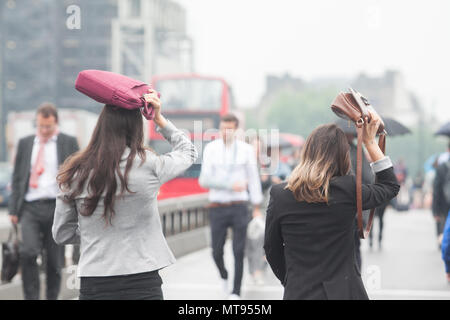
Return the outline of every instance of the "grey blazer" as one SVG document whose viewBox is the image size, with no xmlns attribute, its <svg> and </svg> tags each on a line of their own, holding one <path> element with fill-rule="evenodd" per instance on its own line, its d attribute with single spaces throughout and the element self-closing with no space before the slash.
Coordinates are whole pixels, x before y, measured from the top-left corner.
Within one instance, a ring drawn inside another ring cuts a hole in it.
<svg viewBox="0 0 450 320">
<path fill-rule="evenodd" d="M 91 216 L 83 216 L 78 214 L 85 199 L 88 195 L 86 189 L 71 204 L 63 201 L 65 194 L 61 190 L 57 197 L 54 221 L 52 231 L 54 240 L 59 244 L 75 244 L 80 243 L 80 258 L 78 266 L 78 277 L 125 275 L 146 272 L 161 269 L 176 261 L 163 235 L 157 204 L 157 195 L 160 185 L 177 176 L 189 167 L 198 157 L 197 151 L 188 137 L 175 127 L 172 123 L 168 122 L 164 128 L 157 129 L 172 146 L 172 152 L 162 155 L 157 155 L 148 150 L 146 156 L 146 161 L 140 167 L 141 159 L 137 155 L 129 174 L 128 183 L 129 189 L 136 193 L 126 193 L 121 197 L 116 198 L 115 205 L 115 215 L 112 219 L 112 225 L 106 225 L 103 215 L 103 197 L 99 200 L 97 208 Z M 121 168 L 123 172 L 130 149 L 126 148 L 122 157 Z M 120 181 L 118 181 L 118 194 L 120 191 Z"/>
<path fill-rule="evenodd" d="M 15 161 L 12 183 L 12 189 L 11 198 L 9 202 L 9 215 L 15 215 L 21 218 L 21 211 L 25 196 L 28 190 L 31 167 L 31 159 L 35 135 L 31 135 L 19 140 Z M 58 165 L 60 165 L 71 155 L 79 150 L 78 142 L 75 137 L 74 137 L 61 133 L 57 137 L 57 153 Z"/>
</svg>

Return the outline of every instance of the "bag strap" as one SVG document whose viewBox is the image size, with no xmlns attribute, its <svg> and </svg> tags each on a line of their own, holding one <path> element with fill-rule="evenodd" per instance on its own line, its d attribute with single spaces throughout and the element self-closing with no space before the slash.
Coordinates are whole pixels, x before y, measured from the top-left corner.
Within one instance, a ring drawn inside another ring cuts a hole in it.
<svg viewBox="0 0 450 320">
<path fill-rule="evenodd" d="M 141 114 L 148 120 L 153 120 L 155 115 L 154 113 L 154 109 L 152 105 L 148 103 L 144 97 L 141 97 L 142 102 L 143 100 L 143 106 L 139 109 L 141 109 Z M 161 95 L 158 91 L 157 94 L 159 99 L 161 96 Z"/>
<path fill-rule="evenodd" d="M 12 224 L 12 228 L 10 230 L 8 238 L 8 242 L 10 242 L 14 236 L 14 242 L 18 242 L 18 228 L 17 224 Z"/>
<path fill-rule="evenodd" d="M 356 124 L 357 136 L 357 157 L 356 180 L 356 193 L 357 215 L 357 219 L 359 235 L 360 239 L 366 239 L 368 236 L 372 227 L 375 210 L 375 208 L 371 209 L 368 221 L 365 230 L 363 225 L 362 208 L 362 149 L 363 125 L 362 127 L 363 122 L 359 122 Z M 385 153 L 386 139 L 385 132 L 380 134 L 379 139 L 379 146 L 382 152 Z"/>
<path fill-rule="evenodd" d="M 144 103 L 143 107 L 141 108 L 141 112 L 144 117 L 148 120 L 153 120 L 154 116 L 154 110 L 152 106 L 148 104 L 148 102 L 144 99 L 142 99 Z"/>
</svg>

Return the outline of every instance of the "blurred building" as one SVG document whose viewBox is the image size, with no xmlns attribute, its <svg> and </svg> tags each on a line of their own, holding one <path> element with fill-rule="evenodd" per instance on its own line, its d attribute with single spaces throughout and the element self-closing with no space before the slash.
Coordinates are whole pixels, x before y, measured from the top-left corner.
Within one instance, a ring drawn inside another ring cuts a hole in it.
<svg viewBox="0 0 450 320">
<path fill-rule="evenodd" d="M 261 99 L 258 109 L 258 120 L 261 124 L 266 117 L 268 110 L 274 99 L 282 92 L 300 92 L 312 88 L 319 91 L 331 88 L 336 88 L 336 94 L 340 91 L 345 91 L 351 86 L 366 96 L 374 107 L 382 116 L 394 118 L 406 126 L 413 127 L 418 125 L 423 114 L 423 110 L 417 96 L 407 89 L 403 76 L 399 71 L 387 71 L 380 77 L 370 77 L 362 73 L 353 79 L 341 78 L 318 78 L 307 82 L 287 74 L 282 76 L 268 75 L 266 78 L 266 90 Z"/>
<path fill-rule="evenodd" d="M 191 38 L 186 35 L 186 12 L 177 2 L 166 0 L 129 0 L 118 2 L 118 17 L 112 20 L 112 44 L 113 48 L 112 63 L 112 71 L 123 73 L 138 79 L 149 79 L 153 74 L 188 72 L 193 72 L 193 47 Z"/>
<path fill-rule="evenodd" d="M 101 106 L 73 89 L 75 80 L 80 71 L 86 69 L 98 69 L 116 71 L 148 82 L 152 74 L 171 72 L 192 72 L 192 41 L 186 34 L 186 16 L 184 8 L 170 0 L 32 0 L 28 1 L 14 0 L 1 0 L 0 5 L 0 74 L 1 78 L 0 99 L 0 161 L 7 159 L 5 132 L 8 113 L 34 110 L 42 101 L 51 101 L 61 108 L 68 108 L 98 113 Z"/>
<path fill-rule="evenodd" d="M 265 92 L 261 98 L 260 103 L 258 107 L 257 118 L 259 123 L 263 123 L 267 115 L 268 110 L 270 106 L 273 102 L 276 97 L 282 92 L 295 92 L 302 91 L 306 87 L 306 83 L 303 79 L 294 77 L 289 74 L 290 73 L 285 73 L 283 76 L 269 75 L 266 76 L 266 85 Z"/>
<path fill-rule="evenodd" d="M 370 102 L 381 115 L 394 118 L 406 126 L 413 127 L 417 125 L 420 119 L 422 112 L 421 106 L 417 97 L 407 87 L 403 75 L 397 71 L 388 70 L 380 77 L 370 77 L 362 73 L 352 82 L 352 86 L 368 98 Z"/>
</svg>

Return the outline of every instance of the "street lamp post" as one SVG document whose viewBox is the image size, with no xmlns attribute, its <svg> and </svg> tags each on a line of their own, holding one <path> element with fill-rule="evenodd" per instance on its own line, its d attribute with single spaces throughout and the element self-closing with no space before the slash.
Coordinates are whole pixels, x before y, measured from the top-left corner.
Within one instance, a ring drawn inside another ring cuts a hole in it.
<svg viewBox="0 0 450 320">
<path fill-rule="evenodd" d="M 0 24 L 0 161 L 6 161 L 7 157 L 6 156 L 7 151 L 6 146 L 6 115 L 5 108 L 3 104 L 3 88 L 4 84 L 3 67 L 2 69 L 3 63 L 3 58 L 4 42 L 2 29 Z M 3 8 L 4 7 L 0 6 L 0 17 L 2 18 Z M 0 21 L 3 21 L 3 19 L 0 19 Z"/>
</svg>

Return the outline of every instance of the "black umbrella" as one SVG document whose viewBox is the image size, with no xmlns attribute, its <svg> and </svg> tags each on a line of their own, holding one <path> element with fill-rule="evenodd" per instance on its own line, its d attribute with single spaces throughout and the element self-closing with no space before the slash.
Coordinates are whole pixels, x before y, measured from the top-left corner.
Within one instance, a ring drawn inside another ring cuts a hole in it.
<svg viewBox="0 0 450 320">
<path fill-rule="evenodd" d="M 450 137 L 450 122 L 447 123 L 440 128 L 435 134 L 436 135 L 442 135 Z"/>
<path fill-rule="evenodd" d="M 399 122 L 391 118 L 386 117 L 382 117 L 383 121 L 385 125 L 385 129 L 388 135 L 391 136 L 401 135 L 406 134 L 411 132 L 409 129 Z M 345 120 L 341 118 L 340 118 L 335 122 L 345 133 L 349 133 L 355 135 L 356 135 L 356 132 L 355 125 L 347 120 Z"/>
</svg>

